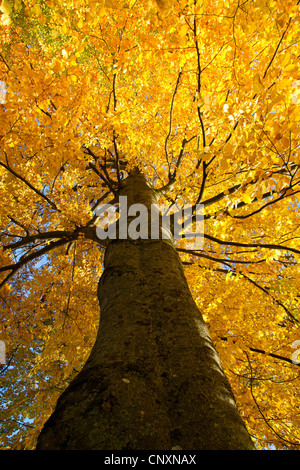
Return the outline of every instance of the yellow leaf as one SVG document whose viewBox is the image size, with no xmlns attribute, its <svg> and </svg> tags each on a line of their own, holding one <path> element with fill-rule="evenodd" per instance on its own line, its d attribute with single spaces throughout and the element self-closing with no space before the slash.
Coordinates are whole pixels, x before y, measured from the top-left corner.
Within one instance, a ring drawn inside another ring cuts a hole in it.
<svg viewBox="0 0 300 470">
<path fill-rule="evenodd" d="M 195 101 L 198 108 L 200 108 L 204 105 L 204 101 L 202 97 L 201 96 L 200 94 L 199 96 L 198 90 L 195 95 Z"/>
<path fill-rule="evenodd" d="M 7 0 L 2 0 L 1 7 L 0 5 L 0 10 L 4 15 L 8 15 L 8 17 L 11 13 L 12 9 L 9 1 Z"/>
<path fill-rule="evenodd" d="M 42 14 L 38 17 L 40 18 L 38 19 L 40 23 L 44 25 L 45 24 L 47 23 L 47 16 Z"/>
<path fill-rule="evenodd" d="M 285 193 L 286 196 L 293 194 L 294 192 L 293 188 L 289 188 Z"/>
<path fill-rule="evenodd" d="M 298 70 L 298 66 L 295 64 L 290 64 L 285 67 L 285 71 L 289 72 L 296 71 Z"/>
<path fill-rule="evenodd" d="M 286 53 L 284 56 L 284 57 L 281 64 L 282 67 L 285 67 L 290 61 L 291 56 L 290 53 Z"/>
<path fill-rule="evenodd" d="M 283 89 L 287 87 L 290 87 L 291 86 L 291 82 L 290 79 L 284 79 L 280 81 L 277 86 L 278 89 Z"/>
<path fill-rule="evenodd" d="M 197 148 L 194 152 L 196 156 L 199 160 L 205 161 L 209 161 L 211 158 L 211 153 L 207 152 L 204 151 L 204 152 L 198 149 Z"/>
<path fill-rule="evenodd" d="M 259 75 L 258 73 L 254 75 L 253 80 L 253 90 L 255 94 L 259 94 L 263 92 L 264 90 L 264 88 Z"/>
<path fill-rule="evenodd" d="M 51 37 L 55 39 L 58 37 L 59 33 L 57 30 L 52 30 L 51 33 Z"/>
<path fill-rule="evenodd" d="M 284 100 L 282 99 L 284 99 L 282 95 L 277 95 L 271 103 L 270 108 L 271 109 L 277 104 L 282 101 Z"/>
<path fill-rule="evenodd" d="M 120 9 L 122 5 L 119 3 L 122 3 L 118 0 L 105 0 L 104 5 L 106 6 L 104 7 L 115 9 Z"/>
<path fill-rule="evenodd" d="M 249 204 L 253 201 L 252 200 L 251 196 L 247 194 L 243 194 L 242 198 L 243 202 L 247 203 L 245 204 Z"/>
<path fill-rule="evenodd" d="M 22 0 L 14 0 L 14 9 L 15 11 L 19 11 L 22 7 Z"/>
<path fill-rule="evenodd" d="M 175 33 L 171 33 L 170 36 L 170 42 L 175 43 L 179 42 L 178 41 L 178 37 Z"/>
<path fill-rule="evenodd" d="M 11 21 L 9 15 L 5 14 L 2 14 L 0 18 L 1 25 L 2 23 L 5 26 L 11 25 L 10 24 Z"/>
<path fill-rule="evenodd" d="M 61 72 L 64 68 L 64 67 L 61 61 L 57 59 L 55 62 L 54 66 L 52 70 L 56 73 L 57 73 Z"/>
<path fill-rule="evenodd" d="M 42 10 L 40 5 L 38 3 L 36 4 L 32 7 L 30 11 L 31 11 L 31 13 L 37 16 L 41 15 L 42 14 Z"/>
</svg>

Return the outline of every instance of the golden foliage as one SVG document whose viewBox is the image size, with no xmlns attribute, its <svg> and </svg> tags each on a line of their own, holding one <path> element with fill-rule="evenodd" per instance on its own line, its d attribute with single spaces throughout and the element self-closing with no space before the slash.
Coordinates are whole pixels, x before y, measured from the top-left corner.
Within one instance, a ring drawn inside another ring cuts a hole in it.
<svg viewBox="0 0 300 470">
<path fill-rule="evenodd" d="M 0 293 L 1 338 L 7 345 L 8 362 L 0 371 L 3 382 L 2 448 L 33 448 L 38 433 L 62 390 L 84 363 L 94 340 L 98 323 L 97 282 L 102 269 L 103 251 L 78 228 L 86 227 L 92 218 L 94 202 L 107 194 L 107 181 L 116 181 L 116 173 L 109 164 L 116 144 L 120 158 L 130 168 L 138 164 L 157 188 L 166 187 L 164 202 L 176 201 L 182 204 L 204 203 L 205 209 L 205 236 L 203 249 L 193 253 L 185 250 L 184 239 L 178 242 L 191 291 L 206 319 L 246 424 L 258 447 L 300 448 L 299 365 L 292 361 L 295 342 L 299 340 L 299 252 L 299 183 L 300 179 L 299 126 L 299 4 L 294 0 L 256 0 L 243 2 L 225 0 L 93 1 L 20 1 L 2 2 L 0 25 L 1 128 L 0 133 L 1 248 L 0 255 L 3 287 Z"/>
</svg>

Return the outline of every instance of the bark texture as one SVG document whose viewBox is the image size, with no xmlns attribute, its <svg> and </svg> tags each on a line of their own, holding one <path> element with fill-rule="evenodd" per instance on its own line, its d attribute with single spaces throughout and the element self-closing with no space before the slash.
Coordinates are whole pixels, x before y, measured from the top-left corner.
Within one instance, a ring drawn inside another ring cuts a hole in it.
<svg viewBox="0 0 300 470">
<path fill-rule="evenodd" d="M 206 326 L 189 290 L 179 256 L 170 241 L 156 240 L 118 240 L 109 244 L 105 257 L 105 268 L 99 283 L 98 292 L 101 314 L 98 336 L 87 363 L 59 399 L 55 411 L 45 425 L 39 437 L 37 449 L 68 449 L 109 450 L 130 449 L 145 450 L 198 449 L 254 449 L 253 444 L 247 432 L 236 405 L 235 400 Z"/>
</svg>

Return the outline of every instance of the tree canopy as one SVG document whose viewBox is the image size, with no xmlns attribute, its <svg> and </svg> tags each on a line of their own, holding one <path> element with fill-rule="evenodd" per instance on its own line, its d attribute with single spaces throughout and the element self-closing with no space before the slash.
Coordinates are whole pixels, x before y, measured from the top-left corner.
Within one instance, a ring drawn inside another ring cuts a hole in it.
<svg viewBox="0 0 300 470">
<path fill-rule="evenodd" d="M 85 362 L 95 339 L 100 317 L 96 291 L 101 272 L 104 250 L 93 235 L 97 220 L 94 213 L 101 203 L 114 201 L 119 183 L 137 165 L 161 195 L 161 203 L 178 205 L 202 203 L 204 207 L 204 242 L 201 250 L 188 251 L 184 239 L 177 240 L 175 245 L 181 255 L 190 289 L 208 325 L 246 425 L 258 448 L 300 449 L 299 379 L 300 375 L 299 291 L 300 219 L 299 211 L 300 175 L 299 126 L 299 38 L 300 2 L 295 0 L 98 0 L 2 0 L 0 66 L 0 186 L 1 202 L 0 295 L 1 339 L 6 345 L 6 362 L 0 370 L 1 383 L 2 449 L 34 448 L 38 433 L 52 410 L 58 397 Z"/>
</svg>

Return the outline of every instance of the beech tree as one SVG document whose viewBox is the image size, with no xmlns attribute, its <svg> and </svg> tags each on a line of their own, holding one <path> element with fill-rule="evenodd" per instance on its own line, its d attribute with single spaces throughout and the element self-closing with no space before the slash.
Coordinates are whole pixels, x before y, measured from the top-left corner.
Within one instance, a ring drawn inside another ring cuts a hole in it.
<svg viewBox="0 0 300 470">
<path fill-rule="evenodd" d="M 1 122 L 0 151 L 1 229 L 0 273 L 1 345 L 6 351 L 1 370 L 1 449 L 255 449 L 300 449 L 299 362 L 300 335 L 299 326 L 299 184 L 300 180 L 299 125 L 299 0 L 125 0 L 45 0 L 1 0 L 0 103 Z M 201 247 L 191 248 L 188 237 L 174 237 L 174 219 L 168 236 L 128 236 L 129 223 L 141 231 L 141 220 L 129 213 L 124 238 L 117 220 L 117 238 L 99 238 L 99 224 L 106 223 L 105 203 L 119 210 L 121 196 L 127 196 L 128 208 L 141 203 L 149 211 L 151 206 L 191 207 L 194 223 L 198 203 L 205 209 Z"/>
</svg>

